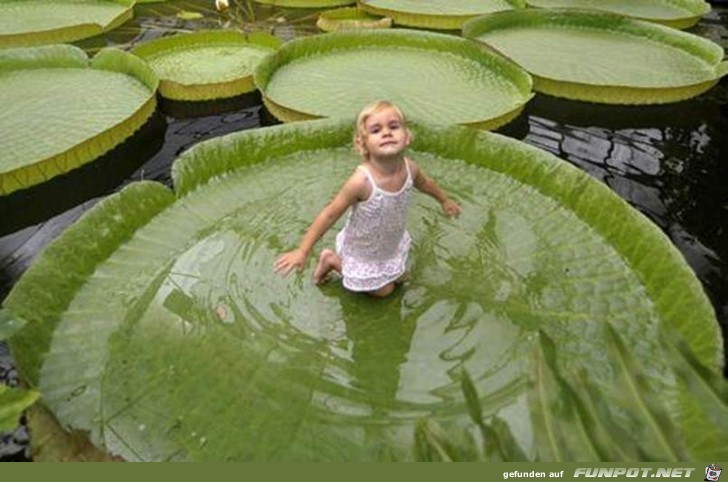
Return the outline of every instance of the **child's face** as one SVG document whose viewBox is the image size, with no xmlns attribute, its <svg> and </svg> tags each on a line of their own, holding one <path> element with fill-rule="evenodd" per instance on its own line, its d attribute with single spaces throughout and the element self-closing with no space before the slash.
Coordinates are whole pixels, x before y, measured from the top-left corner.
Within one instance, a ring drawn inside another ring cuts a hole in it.
<svg viewBox="0 0 728 482">
<path fill-rule="evenodd" d="M 408 132 L 397 112 L 391 108 L 386 108 L 374 113 L 367 118 L 364 125 L 364 135 L 359 137 L 357 141 L 369 154 L 370 157 L 380 158 L 384 158 L 397 156 L 403 152 L 410 143 L 410 137 Z"/>
</svg>

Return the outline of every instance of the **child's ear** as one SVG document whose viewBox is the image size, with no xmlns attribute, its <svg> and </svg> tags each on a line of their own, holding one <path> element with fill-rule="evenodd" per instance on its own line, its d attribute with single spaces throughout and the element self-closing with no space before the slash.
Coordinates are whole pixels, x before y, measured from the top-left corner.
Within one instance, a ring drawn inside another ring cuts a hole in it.
<svg viewBox="0 0 728 482">
<path fill-rule="evenodd" d="M 406 131 L 406 146 L 409 146 L 412 141 L 414 140 L 414 136 L 412 132 L 407 128 Z"/>
<path fill-rule="evenodd" d="M 366 149 L 364 145 L 364 141 L 360 135 L 355 136 L 355 147 L 357 151 L 360 155 L 365 156 L 366 154 Z"/>
</svg>

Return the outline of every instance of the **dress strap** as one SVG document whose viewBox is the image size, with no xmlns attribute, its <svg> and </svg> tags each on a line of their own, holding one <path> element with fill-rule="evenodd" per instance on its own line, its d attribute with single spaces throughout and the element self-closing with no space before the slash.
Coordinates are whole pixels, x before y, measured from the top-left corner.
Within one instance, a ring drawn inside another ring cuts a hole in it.
<svg viewBox="0 0 728 482">
<path fill-rule="evenodd" d="M 359 165 L 358 168 L 362 170 L 365 174 L 371 185 L 373 190 L 378 189 L 378 187 L 373 176 L 369 170 L 363 165 Z"/>
</svg>

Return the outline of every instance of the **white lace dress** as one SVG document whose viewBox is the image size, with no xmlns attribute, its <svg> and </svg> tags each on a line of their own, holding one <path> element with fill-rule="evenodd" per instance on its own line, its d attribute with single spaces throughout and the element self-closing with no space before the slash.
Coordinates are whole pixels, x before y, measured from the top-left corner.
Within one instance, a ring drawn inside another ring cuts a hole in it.
<svg viewBox="0 0 728 482">
<path fill-rule="evenodd" d="M 411 243 L 411 239 L 406 227 L 408 205 L 413 185 L 409 162 L 405 160 L 407 175 L 404 185 L 398 192 L 389 192 L 379 188 L 369 170 L 364 166 L 359 166 L 365 173 L 372 187 L 372 192 L 368 199 L 352 206 L 345 226 L 338 234 L 336 240 L 336 250 L 342 261 L 343 286 L 352 291 L 364 292 L 375 291 L 398 279 L 405 272 L 407 258 Z"/>
</svg>

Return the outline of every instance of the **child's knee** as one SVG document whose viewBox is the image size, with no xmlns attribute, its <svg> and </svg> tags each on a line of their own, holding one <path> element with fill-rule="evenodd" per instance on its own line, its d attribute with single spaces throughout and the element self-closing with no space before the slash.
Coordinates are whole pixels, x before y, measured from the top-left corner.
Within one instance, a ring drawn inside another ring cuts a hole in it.
<svg viewBox="0 0 728 482">
<path fill-rule="evenodd" d="M 391 283 L 379 289 L 368 293 L 370 295 L 377 298 L 381 298 L 385 297 L 389 295 L 394 291 L 395 287 L 395 283 Z"/>
</svg>

